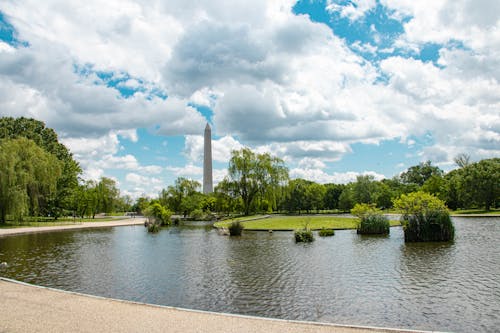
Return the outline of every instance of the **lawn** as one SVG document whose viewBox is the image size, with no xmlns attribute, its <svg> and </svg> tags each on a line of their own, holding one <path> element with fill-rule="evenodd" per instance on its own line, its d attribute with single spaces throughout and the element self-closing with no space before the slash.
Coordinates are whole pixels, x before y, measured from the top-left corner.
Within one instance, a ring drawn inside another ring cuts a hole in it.
<svg viewBox="0 0 500 333">
<path fill-rule="evenodd" d="M 357 227 L 358 219 L 354 218 L 330 216 L 276 216 L 272 217 L 250 221 L 243 221 L 241 222 L 246 230 L 293 230 L 302 229 L 307 226 L 310 229 L 315 230 L 319 230 L 323 228 L 328 229 L 354 229 Z M 217 227 L 228 227 L 232 221 L 219 222 L 214 225 Z M 391 226 L 400 225 L 398 221 L 390 220 Z M 248 219 L 255 218 L 256 217 L 248 217 Z"/>
</svg>

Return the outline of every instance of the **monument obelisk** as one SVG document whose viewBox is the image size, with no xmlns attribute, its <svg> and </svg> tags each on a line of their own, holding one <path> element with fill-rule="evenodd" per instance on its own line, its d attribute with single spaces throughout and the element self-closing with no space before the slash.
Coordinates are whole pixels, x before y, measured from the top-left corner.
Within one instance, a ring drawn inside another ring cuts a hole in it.
<svg viewBox="0 0 500 333">
<path fill-rule="evenodd" d="M 211 135 L 211 126 L 207 123 L 204 133 L 204 154 L 203 177 L 203 193 L 208 194 L 213 192 L 213 188 L 212 165 L 212 158 Z"/>
</svg>

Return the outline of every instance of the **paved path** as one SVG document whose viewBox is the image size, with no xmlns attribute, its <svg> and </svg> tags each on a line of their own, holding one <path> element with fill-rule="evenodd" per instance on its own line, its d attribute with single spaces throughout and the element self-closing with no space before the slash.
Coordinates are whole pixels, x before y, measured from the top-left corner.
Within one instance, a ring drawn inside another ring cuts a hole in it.
<svg viewBox="0 0 500 333">
<path fill-rule="evenodd" d="M 94 228 L 111 227 L 131 225 L 135 225 L 144 224 L 145 218 L 128 218 L 126 219 L 122 219 L 109 221 L 95 222 L 83 222 L 71 224 L 56 226 L 30 227 L 8 228 L 4 228 L 0 229 L 0 237 L 5 236 L 28 233 L 47 232 L 64 230 L 79 229 Z"/>
<path fill-rule="evenodd" d="M 233 332 L 244 333 L 248 332 L 285 333 L 328 333 L 397 332 L 417 332 L 380 329 L 348 327 L 325 324 L 298 322 L 203 312 L 150 305 L 102 298 L 67 292 L 24 284 L 0 278 L 0 332 L 154 332 L 191 333 L 218 332 L 225 333 Z"/>
</svg>

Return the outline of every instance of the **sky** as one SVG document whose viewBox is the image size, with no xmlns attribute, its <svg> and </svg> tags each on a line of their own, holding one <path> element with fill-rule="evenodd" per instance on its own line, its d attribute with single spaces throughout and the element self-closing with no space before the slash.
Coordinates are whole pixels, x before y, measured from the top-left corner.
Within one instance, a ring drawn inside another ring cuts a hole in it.
<svg viewBox="0 0 500 333">
<path fill-rule="evenodd" d="M 363 174 L 373 175 L 376 179 L 391 178 L 409 167 L 428 160 L 446 171 L 456 168 L 452 159 L 463 152 L 473 161 L 500 156 L 500 1 L 494 0 L 322 0 L 244 0 L 110 0 L 106 1 L 26 0 L 1 0 L 0 5 L 0 116 L 36 118 L 54 129 L 82 167 L 84 179 L 98 179 L 103 176 L 115 179 L 122 193 L 136 198 L 142 195 L 154 196 L 181 176 L 202 181 L 203 132 L 207 121 L 213 128 L 214 183 L 224 179 L 232 150 L 248 147 L 259 153 L 268 152 L 283 159 L 288 166 L 291 178 L 303 178 L 322 183 L 348 183 Z"/>
</svg>

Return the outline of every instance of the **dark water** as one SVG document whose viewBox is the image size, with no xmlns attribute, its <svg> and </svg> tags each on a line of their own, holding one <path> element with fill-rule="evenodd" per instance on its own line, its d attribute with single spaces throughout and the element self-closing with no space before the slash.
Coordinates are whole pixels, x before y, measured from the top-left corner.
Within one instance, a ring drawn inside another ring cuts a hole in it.
<svg viewBox="0 0 500 333">
<path fill-rule="evenodd" d="M 362 237 L 351 231 L 337 231 L 334 237 L 316 239 L 312 244 L 294 244 L 292 232 L 247 232 L 240 238 L 220 237 L 212 228 L 196 227 L 176 227 L 162 230 L 158 235 L 148 234 L 142 226 L 79 231 L 46 233 L 0 238 L 0 262 L 6 261 L 10 267 L 0 271 L 0 275 L 30 283 L 103 296 L 179 307 L 280 318 L 351 324 L 462 332 L 500 332 L 500 218 L 455 219 L 456 239 L 453 244 L 404 244 L 401 228 L 392 228 L 390 237 Z"/>
</svg>

